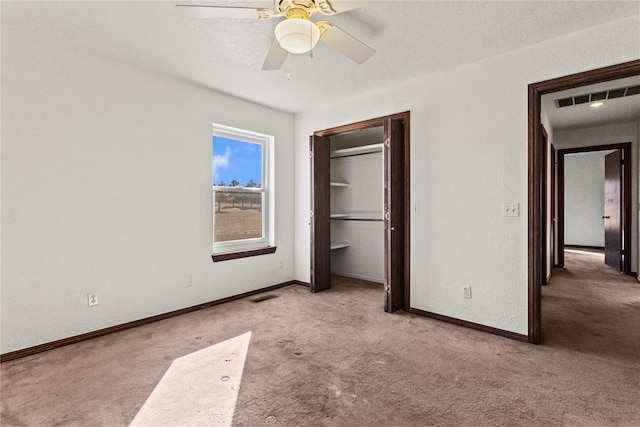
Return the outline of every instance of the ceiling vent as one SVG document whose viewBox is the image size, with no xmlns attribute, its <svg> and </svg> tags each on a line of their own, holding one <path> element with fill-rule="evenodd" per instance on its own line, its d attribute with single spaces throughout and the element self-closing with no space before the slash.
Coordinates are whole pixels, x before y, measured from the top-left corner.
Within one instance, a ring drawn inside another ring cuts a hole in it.
<svg viewBox="0 0 640 427">
<path fill-rule="evenodd" d="M 619 98 L 627 96 L 637 95 L 640 94 L 640 85 L 638 86 L 634 86 L 621 88 L 581 95 L 559 99 L 555 99 L 556 106 L 559 108 L 582 104 L 609 99 Z"/>
</svg>

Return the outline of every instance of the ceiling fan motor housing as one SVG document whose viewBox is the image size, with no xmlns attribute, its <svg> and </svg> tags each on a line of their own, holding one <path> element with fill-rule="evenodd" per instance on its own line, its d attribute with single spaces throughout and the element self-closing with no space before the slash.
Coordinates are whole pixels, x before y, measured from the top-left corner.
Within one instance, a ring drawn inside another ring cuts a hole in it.
<svg viewBox="0 0 640 427">
<path fill-rule="evenodd" d="M 306 11 L 308 16 L 312 10 L 316 9 L 316 6 L 313 0 L 276 0 L 276 6 L 279 11 L 287 16 L 287 11 L 294 9 L 300 9 Z"/>
</svg>

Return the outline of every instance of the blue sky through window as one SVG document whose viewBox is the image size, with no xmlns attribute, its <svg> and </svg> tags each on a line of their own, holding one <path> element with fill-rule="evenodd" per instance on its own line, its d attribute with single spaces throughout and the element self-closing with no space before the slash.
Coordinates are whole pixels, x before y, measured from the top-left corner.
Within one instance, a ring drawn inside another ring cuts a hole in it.
<svg viewBox="0 0 640 427">
<path fill-rule="evenodd" d="M 262 152 L 263 146 L 259 144 L 215 136 L 213 136 L 213 168 L 212 185 L 218 185 L 222 181 L 229 186 L 232 180 L 237 180 L 241 186 L 245 186 L 251 179 L 261 186 L 262 176 Z"/>
</svg>

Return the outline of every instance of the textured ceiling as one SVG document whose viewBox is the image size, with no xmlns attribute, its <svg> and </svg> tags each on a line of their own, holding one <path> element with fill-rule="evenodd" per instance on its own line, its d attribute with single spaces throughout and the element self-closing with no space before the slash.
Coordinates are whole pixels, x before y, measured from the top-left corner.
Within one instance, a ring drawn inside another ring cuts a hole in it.
<svg viewBox="0 0 640 427">
<path fill-rule="evenodd" d="M 376 87 L 388 85 L 518 48 L 603 23 L 640 14 L 640 2 L 584 1 L 443 2 L 423 1 L 362 1 L 362 8 L 328 18 L 378 51 L 368 62 L 359 66 L 321 43 L 315 50 L 313 60 L 307 55 L 290 55 L 281 71 L 262 71 L 261 66 L 273 40 L 273 30 L 278 21 L 224 20 L 190 18 L 176 12 L 173 2 L 10 2 L 2 1 L 2 25 L 10 24 L 11 30 L 27 32 L 41 38 L 43 43 L 64 43 L 74 48 L 187 81 L 290 112 L 298 112 Z M 272 7 L 272 1 L 218 1 L 214 2 L 182 2 L 190 4 L 236 5 Z"/>
</svg>

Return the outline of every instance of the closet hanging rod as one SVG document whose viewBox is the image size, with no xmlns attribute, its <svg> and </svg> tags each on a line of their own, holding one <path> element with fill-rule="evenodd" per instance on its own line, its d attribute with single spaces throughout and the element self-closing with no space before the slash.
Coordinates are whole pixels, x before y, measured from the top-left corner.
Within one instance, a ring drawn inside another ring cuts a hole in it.
<svg viewBox="0 0 640 427">
<path fill-rule="evenodd" d="M 378 144 L 373 144 L 355 147 L 335 150 L 331 152 L 331 158 L 348 157 L 358 155 L 371 154 L 375 153 L 382 152 L 383 148 L 383 143 L 376 143 Z"/>
</svg>

